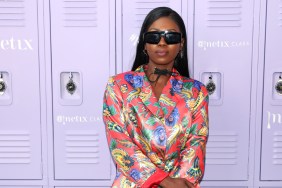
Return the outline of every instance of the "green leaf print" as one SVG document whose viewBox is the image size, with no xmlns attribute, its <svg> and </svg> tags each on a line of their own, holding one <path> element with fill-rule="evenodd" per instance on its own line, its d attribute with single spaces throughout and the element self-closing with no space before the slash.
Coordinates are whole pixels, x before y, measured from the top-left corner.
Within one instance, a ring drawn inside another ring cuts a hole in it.
<svg viewBox="0 0 282 188">
<path fill-rule="evenodd" d="M 185 129 L 187 127 L 188 123 L 188 119 L 185 115 L 182 120 L 182 125 Z"/>
<path fill-rule="evenodd" d="M 198 125 L 196 122 L 195 125 L 194 123 L 190 129 L 190 134 L 196 135 L 197 125 Z"/>
<path fill-rule="evenodd" d="M 163 107 L 162 109 L 165 115 L 169 112 L 168 111 L 166 107 Z"/>
<path fill-rule="evenodd" d="M 192 88 L 193 84 L 192 82 L 184 82 L 183 84 L 183 88 L 190 90 Z"/>
<path fill-rule="evenodd" d="M 109 121 L 108 124 L 108 129 L 111 130 L 118 132 L 123 133 L 123 131 L 122 127 L 115 123 L 111 121 Z"/>
<path fill-rule="evenodd" d="M 146 101 L 143 103 L 147 106 L 150 105 L 150 101 Z"/>
<path fill-rule="evenodd" d="M 130 110 L 134 112 L 138 112 L 139 106 L 136 105 L 136 106 L 130 108 Z"/>
<path fill-rule="evenodd" d="M 148 120 L 146 121 L 146 125 L 147 124 L 151 126 L 153 126 L 156 122 L 154 117 L 152 117 L 148 118 Z"/>
<path fill-rule="evenodd" d="M 188 128 L 187 127 L 186 134 L 191 134 L 196 135 L 197 125 L 197 123 L 193 124 L 192 127 Z"/>
<path fill-rule="evenodd" d="M 178 153 L 176 152 L 171 153 L 168 157 L 171 161 L 171 159 L 176 159 L 178 157 Z"/>
<path fill-rule="evenodd" d="M 152 131 L 148 129 L 142 129 L 142 133 L 145 138 L 149 141 L 151 141 L 152 137 Z"/>
<path fill-rule="evenodd" d="M 160 106 L 159 102 L 155 102 L 153 105 L 153 106 L 160 107 Z"/>
<path fill-rule="evenodd" d="M 132 129 L 130 133 L 131 135 L 130 136 L 134 138 L 135 138 L 135 131 Z"/>
<path fill-rule="evenodd" d="M 114 107 L 112 106 L 110 106 L 108 107 L 111 115 L 115 115 L 116 113 L 116 111 Z"/>
<path fill-rule="evenodd" d="M 191 147 L 196 146 L 196 147 L 200 145 L 198 144 L 201 142 L 198 142 L 202 139 L 193 139 L 190 141 L 190 145 Z"/>
<path fill-rule="evenodd" d="M 110 149 L 111 151 L 115 149 L 117 145 L 116 141 L 113 139 L 112 138 L 110 145 Z"/>
</svg>

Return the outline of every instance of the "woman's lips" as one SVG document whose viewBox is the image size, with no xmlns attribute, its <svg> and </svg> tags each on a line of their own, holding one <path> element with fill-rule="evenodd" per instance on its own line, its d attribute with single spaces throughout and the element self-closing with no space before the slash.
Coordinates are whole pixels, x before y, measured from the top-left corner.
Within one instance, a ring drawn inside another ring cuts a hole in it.
<svg viewBox="0 0 282 188">
<path fill-rule="evenodd" d="M 159 51 L 156 51 L 156 54 L 159 56 L 164 56 L 169 52 L 165 51 L 161 51 L 163 50 Z"/>
</svg>

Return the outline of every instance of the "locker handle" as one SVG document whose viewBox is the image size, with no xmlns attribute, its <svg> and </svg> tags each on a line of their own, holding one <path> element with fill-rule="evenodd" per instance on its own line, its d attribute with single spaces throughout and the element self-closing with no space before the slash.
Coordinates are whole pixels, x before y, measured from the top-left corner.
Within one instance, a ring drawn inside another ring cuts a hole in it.
<svg viewBox="0 0 282 188">
<path fill-rule="evenodd" d="M 3 75 L 4 74 L 0 73 L 0 95 L 3 95 L 5 93 L 6 87 L 5 81 L 3 79 Z"/>
<path fill-rule="evenodd" d="M 212 75 L 210 75 L 209 78 L 209 80 L 207 84 L 206 85 L 207 90 L 209 94 L 210 95 L 214 93 L 216 89 L 216 85 L 212 79 Z"/>
<path fill-rule="evenodd" d="M 276 82 L 275 87 L 276 92 L 280 95 L 282 95 L 282 77 L 280 74 L 279 78 L 280 79 Z"/>
<path fill-rule="evenodd" d="M 76 86 L 75 82 L 73 80 L 73 75 L 71 71 L 69 75 L 69 80 L 67 84 L 66 85 L 66 89 L 71 95 L 75 93 L 73 92 L 75 92 L 77 87 Z"/>
</svg>

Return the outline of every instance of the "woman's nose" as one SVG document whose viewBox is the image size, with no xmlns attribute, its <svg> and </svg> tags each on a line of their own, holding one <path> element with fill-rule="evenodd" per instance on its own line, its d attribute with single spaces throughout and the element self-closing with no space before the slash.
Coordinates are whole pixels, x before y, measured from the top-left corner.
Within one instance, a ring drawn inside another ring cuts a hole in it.
<svg viewBox="0 0 282 188">
<path fill-rule="evenodd" d="M 166 40 L 165 42 L 164 36 L 161 36 L 161 38 L 158 44 L 159 45 L 167 45 Z"/>
</svg>

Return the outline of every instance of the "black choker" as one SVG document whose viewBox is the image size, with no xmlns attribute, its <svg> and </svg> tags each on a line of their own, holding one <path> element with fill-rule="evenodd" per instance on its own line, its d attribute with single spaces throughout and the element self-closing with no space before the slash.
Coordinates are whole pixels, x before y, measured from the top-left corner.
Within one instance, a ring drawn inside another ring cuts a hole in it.
<svg viewBox="0 0 282 188">
<path fill-rule="evenodd" d="M 160 69 L 156 67 L 154 69 L 154 72 L 149 75 L 149 78 L 148 78 L 151 83 L 157 82 L 160 76 L 162 75 L 167 76 L 165 75 L 169 75 L 169 76 L 173 74 L 174 73 L 166 69 Z M 150 78 L 152 74 L 157 74 L 158 75 L 156 79 L 155 80 L 151 80 Z"/>
<path fill-rule="evenodd" d="M 167 70 L 168 69 L 159 69 L 156 67 L 155 66 L 153 74 L 164 75 L 172 75 L 172 72 Z"/>
</svg>

